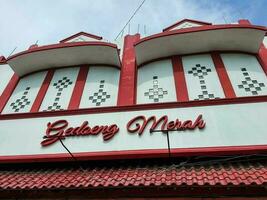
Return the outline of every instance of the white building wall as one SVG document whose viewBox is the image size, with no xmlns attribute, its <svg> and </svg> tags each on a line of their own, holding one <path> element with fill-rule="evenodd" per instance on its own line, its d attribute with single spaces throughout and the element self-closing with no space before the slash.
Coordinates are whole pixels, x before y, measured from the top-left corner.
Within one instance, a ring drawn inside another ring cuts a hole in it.
<svg viewBox="0 0 267 200">
<path fill-rule="evenodd" d="M 79 71 L 80 67 L 75 67 L 71 68 L 65 68 L 57 70 L 55 72 L 48 89 L 39 111 L 48 111 L 63 110 L 67 109 L 69 104 L 70 100 L 77 78 Z"/>
<path fill-rule="evenodd" d="M 66 151 L 62 146 L 59 141 L 46 147 L 42 147 L 40 143 L 43 139 L 48 122 L 53 122 L 63 119 L 69 121 L 69 127 L 75 127 L 80 126 L 84 121 L 88 121 L 90 127 L 115 124 L 120 128 L 119 132 L 110 140 L 104 142 L 102 134 L 74 137 L 66 137 L 64 143 L 72 153 L 91 152 L 98 152 L 128 150 L 138 150 L 163 149 L 168 150 L 167 134 L 161 133 L 150 133 L 151 122 L 145 129 L 142 135 L 135 133 L 129 133 L 126 128 L 128 122 L 136 116 L 145 116 L 147 120 L 151 116 L 156 116 L 157 119 L 166 114 L 170 121 L 178 118 L 180 121 L 193 120 L 201 113 L 206 124 L 204 129 L 187 130 L 175 132 L 169 132 L 169 140 L 171 148 L 185 148 L 208 147 L 219 147 L 251 145 L 267 145 L 266 125 L 262 120 L 267 118 L 267 102 L 260 103 L 248 103 L 198 107 L 192 107 L 165 109 L 158 109 L 123 112 L 98 113 L 77 115 L 46 117 L 9 120 L 0 120 L 0 156 L 17 155 L 32 155 L 45 154 L 66 153 Z M 139 121 L 140 125 L 143 123 Z"/>
<path fill-rule="evenodd" d="M 117 106 L 118 88 L 119 84 L 120 70 L 112 67 L 98 66 L 90 66 L 83 93 L 80 104 L 80 108 L 98 107 L 105 106 Z"/>
<path fill-rule="evenodd" d="M 5 64 L 4 65 L 0 65 L 0 78 L 1 82 L 0 87 L 0 95 L 1 95 L 9 82 L 14 73 L 14 72 L 9 65 Z"/>
<path fill-rule="evenodd" d="M 265 36 L 263 40 L 263 45 L 264 43 L 265 48 L 267 48 L 267 36 Z"/>
<path fill-rule="evenodd" d="M 231 82 L 237 97 L 244 96 L 266 95 L 267 93 L 267 81 L 266 76 L 256 57 L 252 55 L 246 54 L 221 54 L 222 58 L 223 61 Z"/>
<path fill-rule="evenodd" d="M 45 78 L 47 72 L 38 72 L 21 78 L 12 94 L 3 111 L 2 114 L 13 113 L 20 113 L 29 112 L 32 106 L 41 86 Z"/>
<path fill-rule="evenodd" d="M 170 59 L 166 60 L 156 61 L 143 66 L 138 69 L 137 93 L 137 104 L 148 103 L 171 102 L 177 101 L 175 85 L 172 64 Z"/>
<path fill-rule="evenodd" d="M 187 88 L 188 90 L 189 100 L 205 100 L 212 99 L 225 98 L 224 93 L 217 74 L 214 64 L 210 55 L 206 54 L 200 54 L 202 55 L 184 56 L 182 58 L 183 66 L 184 70 Z"/>
</svg>

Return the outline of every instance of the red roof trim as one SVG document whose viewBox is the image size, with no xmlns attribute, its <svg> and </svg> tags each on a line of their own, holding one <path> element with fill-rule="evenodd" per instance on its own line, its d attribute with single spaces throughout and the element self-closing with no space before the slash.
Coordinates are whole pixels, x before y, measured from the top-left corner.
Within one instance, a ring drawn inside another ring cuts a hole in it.
<svg viewBox="0 0 267 200">
<path fill-rule="evenodd" d="M 63 43 L 47 45 L 38 47 L 31 49 L 26 50 L 16 54 L 8 58 L 7 61 L 9 61 L 17 57 L 28 54 L 33 53 L 40 51 L 44 51 L 49 50 L 63 48 L 75 47 L 86 46 L 105 46 L 117 49 L 117 45 L 110 43 L 104 42 L 100 42 L 96 41 L 98 42 L 83 42 L 67 43 Z"/>
<path fill-rule="evenodd" d="M 51 111 L 36 112 L 28 113 L 18 113 L 4 114 L 0 114 L 0 120 L 22 119 L 27 118 L 32 118 L 47 117 L 58 116 L 79 115 L 83 114 L 106 113 L 114 112 L 137 111 L 141 110 L 162 109 L 175 108 L 194 107 L 207 106 L 220 105 L 231 104 L 250 103 L 267 102 L 267 95 L 260 96 L 251 96 L 245 97 L 227 98 L 221 99 L 203 100 L 199 101 L 177 102 L 157 103 L 143 104 L 124 106 L 115 106 L 96 108 L 86 108 L 73 110 Z"/>
<path fill-rule="evenodd" d="M 170 31 L 160 33 L 156 34 L 143 38 L 134 44 L 136 46 L 144 42 L 154 39 L 162 37 L 180 34 L 184 34 L 197 32 L 214 30 L 229 29 L 252 29 L 264 31 L 266 32 L 267 30 L 267 28 L 262 26 L 246 25 L 234 24 L 230 24 L 232 25 L 210 25 L 198 27 L 194 27 L 185 29 L 181 29 Z"/>
<path fill-rule="evenodd" d="M 0 64 L 6 64 L 6 58 L 4 56 L 0 56 Z"/>
<path fill-rule="evenodd" d="M 19 81 L 19 78 L 17 74 L 15 72 L 13 75 L 6 86 L 0 97 L 0 112 L 2 112 L 8 101 L 11 96 L 11 95 L 16 87 Z"/>
<path fill-rule="evenodd" d="M 60 43 L 64 43 L 68 41 L 69 40 L 73 39 L 74 38 L 82 35 L 85 36 L 98 40 L 102 40 L 103 38 L 100 36 L 95 35 L 84 32 L 81 32 L 77 33 L 64 39 L 60 41 Z"/>
<path fill-rule="evenodd" d="M 212 23 L 205 22 L 196 20 L 188 19 L 184 19 L 182 20 L 177 22 L 171 25 L 170 26 L 163 29 L 163 32 L 168 31 L 173 28 L 185 22 L 190 22 L 195 23 L 201 25 L 212 25 Z"/>
<path fill-rule="evenodd" d="M 173 157 L 204 156 L 235 155 L 237 154 L 239 155 L 254 154 L 267 153 L 267 145 L 246 145 L 242 146 L 231 146 L 209 147 L 181 148 L 170 148 L 170 155 Z M 167 147 L 164 149 L 152 149 L 130 150 L 114 151 L 92 152 L 88 152 L 72 153 L 77 160 L 111 160 L 115 159 L 119 160 L 124 159 L 154 158 L 165 158 L 169 157 L 169 153 Z M 46 154 L 26 155 L 4 156 L 0 156 L 0 163 L 24 163 L 47 162 L 56 162 L 73 161 L 73 158 L 67 153 L 58 153 L 54 154 Z"/>
</svg>

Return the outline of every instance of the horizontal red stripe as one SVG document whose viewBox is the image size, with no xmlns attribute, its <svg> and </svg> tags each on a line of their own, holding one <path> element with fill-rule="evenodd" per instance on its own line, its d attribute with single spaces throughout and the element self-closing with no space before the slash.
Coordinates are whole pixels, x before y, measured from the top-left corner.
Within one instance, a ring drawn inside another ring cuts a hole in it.
<svg viewBox="0 0 267 200">
<path fill-rule="evenodd" d="M 203 155 L 203 156 L 212 155 L 235 155 L 246 154 L 252 154 L 267 153 L 267 145 L 245 145 L 243 146 L 234 146 L 212 147 L 207 147 L 185 148 L 175 148 L 171 149 L 171 156 L 176 157 L 198 156 Z M 92 152 L 72 153 L 77 160 L 101 160 L 124 159 L 149 158 L 169 157 L 169 153 L 167 147 L 166 149 L 157 149 L 135 150 L 109 151 L 101 152 Z M 61 153 L 57 154 L 47 154 L 27 155 L 5 156 L 0 156 L 0 163 L 20 163 L 25 162 L 29 163 L 34 162 L 50 162 L 73 161 L 73 158 L 67 153 Z"/>
<path fill-rule="evenodd" d="M 256 96 L 242 97 L 223 99 L 202 100 L 200 101 L 177 102 L 156 103 L 146 104 L 142 104 L 126 106 L 115 106 L 109 107 L 93 108 L 89 108 L 73 110 L 53 111 L 54 112 L 49 111 L 45 112 L 27 113 L 5 114 L 0 115 L 0 120 L 20 119 L 27 118 L 37 118 L 42 117 L 61 116 L 74 115 L 89 114 L 100 113 L 121 112 L 130 111 L 149 110 L 173 108 L 196 107 L 231 104 L 252 103 L 267 102 L 267 95 L 262 96 Z"/>
<path fill-rule="evenodd" d="M 2 112 L 5 106 L 13 92 L 19 80 L 19 77 L 15 74 L 13 74 L 13 75 L 5 89 L 0 97 L 0 113 Z"/>
<path fill-rule="evenodd" d="M 264 26 L 247 25 L 233 24 L 229 25 L 225 24 L 227 25 L 208 25 L 204 26 L 194 27 L 183 29 L 179 29 L 171 31 L 168 31 L 156 34 L 146 37 L 143 38 L 139 41 L 134 44 L 137 45 L 138 45 L 144 42 L 154 39 L 158 38 L 172 35 L 181 34 L 191 33 L 205 31 L 217 30 L 224 29 L 253 29 L 263 31 L 267 31 L 267 28 L 263 27 Z"/>
</svg>

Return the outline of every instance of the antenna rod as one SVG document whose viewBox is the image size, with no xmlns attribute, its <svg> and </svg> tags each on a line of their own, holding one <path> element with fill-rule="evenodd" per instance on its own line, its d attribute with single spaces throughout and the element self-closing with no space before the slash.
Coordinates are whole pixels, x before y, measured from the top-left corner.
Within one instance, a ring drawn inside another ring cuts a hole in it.
<svg viewBox="0 0 267 200">
<path fill-rule="evenodd" d="M 10 53 L 8 57 L 10 57 L 17 48 L 16 46 L 11 53 Z"/>
<path fill-rule="evenodd" d="M 128 24 L 135 15 L 145 2 L 147 0 L 143 0 L 141 4 L 139 6 L 135 11 L 128 21 L 127 22 L 122 29 L 115 38 L 115 40 L 118 38 L 122 31 Z"/>
</svg>

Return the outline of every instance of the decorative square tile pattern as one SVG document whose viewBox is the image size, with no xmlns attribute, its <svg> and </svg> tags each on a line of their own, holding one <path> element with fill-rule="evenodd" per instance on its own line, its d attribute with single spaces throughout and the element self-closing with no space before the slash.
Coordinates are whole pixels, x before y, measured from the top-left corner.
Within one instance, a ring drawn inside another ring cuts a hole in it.
<svg viewBox="0 0 267 200">
<path fill-rule="evenodd" d="M 173 102 L 177 101 L 177 97 L 172 63 L 171 59 L 167 59 L 163 60 L 157 61 L 146 64 L 138 69 L 137 83 L 136 100 L 136 104 L 142 104 L 164 102 Z"/>
<path fill-rule="evenodd" d="M 52 105 L 48 106 L 46 110 L 42 110 L 45 111 L 50 111 L 63 110 L 65 110 L 61 108 L 61 105 L 59 105 L 59 101 L 62 94 L 63 90 L 73 84 L 73 82 L 66 76 L 54 83 L 53 84 L 53 88 L 54 86 L 57 90 L 56 96 L 54 100 L 54 103 Z"/>
<path fill-rule="evenodd" d="M 210 71 L 211 73 L 211 69 L 206 67 L 207 66 L 201 66 L 200 64 L 196 64 L 195 67 L 192 67 L 191 70 L 188 71 L 188 74 L 192 74 L 193 76 L 198 78 L 199 79 L 200 87 L 202 94 L 200 94 L 193 100 L 204 100 L 213 99 L 217 99 L 220 97 L 215 97 L 215 95 L 211 93 L 208 92 L 207 86 L 205 80 L 205 76 L 207 76 Z"/>
<path fill-rule="evenodd" d="M 24 113 L 31 112 L 31 109 L 34 102 L 42 85 L 47 73 L 46 71 L 41 71 L 43 72 L 39 72 L 27 75 L 20 78 L 17 84 L 9 98 L 2 112 L 2 114 L 16 113 Z"/>
<path fill-rule="evenodd" d="M 27 106 L 31 104 L 29 103 L 31 103 L 27 97 L 28 93 L 30 89 L 30 87 L 26 87 L 24 92 L 23 93 L 22 97 L 17 99 L 13 102 L 10 105 L 11 109 L 15 112 L 19 112 L 21 108 L 22 109 L 25 108 Z"/>
<path fill-rule="evenodd" d="M 96 105 L 97 106 L 101 106 L 101 103 L 103 103 L 107 101 L 107 100 L 111 98 L 112 97 L 108 94 L 106 93 L 108 92 L 104 91 L 104 88 L 105 80 L 101 80 L 99 86 L 99 90 L 93 94 L 94 95 L 89 96 L 89 100 L 93 102 L 92 103 Z"/>
<path fill-rule="evenodd" d="M 239 97 L 253 96 L 262 95 L 267 95 L 267 79 L 263 69 L 256 56 L 254 55 L 239 53 L 226 53 L 221 55 L 223 61 L 236 96 Z"/>
<path fill-rule="evenodd" d="M 243 90 L 253 95 L 259 95 L 258 91 L 262 91 L 262 88 L 266 86 L 265 85 L 264 83 L 260 83 L 256 80 L 251 78 L 246 68 L 241 68 L 242 73 L 244 77 L 244 80 L 240 82 L 242 83 L 238 85 L 238 88 Z"/>
<path fill-rule="evenodd" d="M 112 106 L 117 106 L 118 91 L 120 72 L 121 71 L 117 69 L 112 67 L 106 66 L 90 66 L 88 71 L 88 75 L 86 78 L 85 86 L 84 87 L 84 91 L 82 95 L 80 103 L 79 108 L 101 107 Z"/>
<path fill-rule="evenodd" d="M 148 97 L 148 98 L 153 100 L 154 102 L 158 102 L 165 97 L 163 96 L 168 94 L 167 90 L 163 90 L 163 88 L 159 87 L 159 85 L 158 76 L 153 76 L 153 83 L 152 88 L 149 88 L 148 92 L 146 92 L 145 91 L 144 96 Z"/>
</svg>

